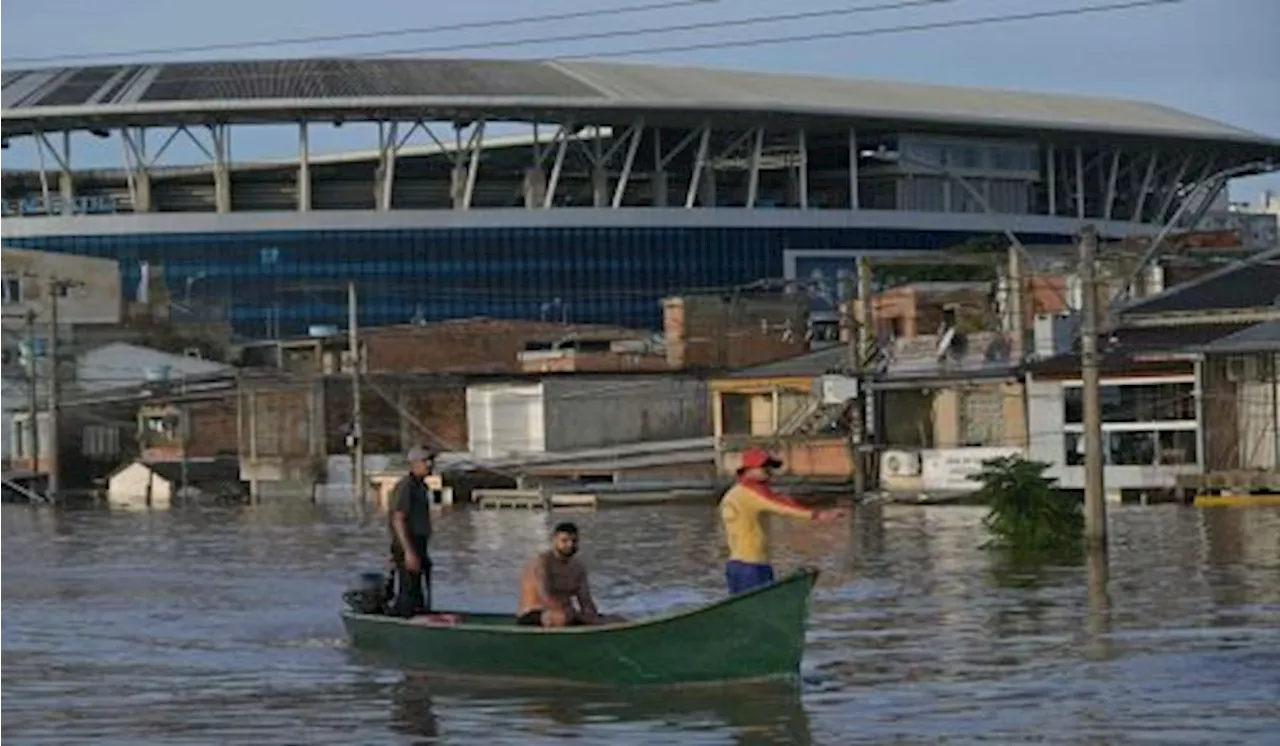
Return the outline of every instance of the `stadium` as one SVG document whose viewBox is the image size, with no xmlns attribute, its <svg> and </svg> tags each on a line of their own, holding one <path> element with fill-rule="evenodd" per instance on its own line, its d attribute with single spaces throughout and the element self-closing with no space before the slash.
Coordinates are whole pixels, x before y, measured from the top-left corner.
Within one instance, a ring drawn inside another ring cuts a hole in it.
<svg viewBox="0 0 1280 746">
<path fill-rule="evenodd" d="M 4 172 L 3 245 L 117 259 L 125 288 L 135 288 L 146 266 L 159 265 L 174 295 L 223 302 L 237 331 L 254 336 L 289 334 L 346 319 L 344 281 L 360 284 L 362 322 L 374 324 L 475 316 L 555 319 L 656 327 L 664 295 L 698 289 L 739 287 L 766 278 L 804 279 L 824 298 L 859 253 L 940 250 L 1014 231 L 1025 245 L 1071 242 L 1084 221 L 1096 224 L 1104 239 L 1153 234 L 1179 211 L 1191 188 L 1261 171 L 1280 157 L 1280 141 L 1162 106 L 1121 100 L 585 61 L 302 59 L 4 70 L 3 147 L 34 149 L 40 168 Z M 231 144 L 259 127 L 285 132 L 296 147 L 275 160 L 237 158 Z M 368 130 L 368 150 L 322 155 L 310 151 L 318 132 L 342 127 Z M 115 147 L 124 165 L 111 169 L 78 167 L 81 142 Z M 165 166 L 162 156 L 177 141 L 197 148 L 205 161 Z"/>
</svg>

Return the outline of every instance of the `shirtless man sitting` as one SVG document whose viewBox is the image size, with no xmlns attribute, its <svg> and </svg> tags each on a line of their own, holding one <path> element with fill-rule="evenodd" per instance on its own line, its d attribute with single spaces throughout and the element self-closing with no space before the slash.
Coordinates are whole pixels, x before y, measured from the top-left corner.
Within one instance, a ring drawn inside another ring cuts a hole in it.
<svg viewBox="0 0 1280 746">
<path fill-rule="evenodd" d="M 586 568 L 575 557 L 579 542 L 578 529 L 573 523 L 563 522 L 556 525 L 553 533 L 551 549 L 540 552 L 530 559 L 523 570 L 517 624 L 525 626 L 558 627 L 615 623 L 623 620 L 618 617 L 600 615 L 589 591 Z"/>
</svg>

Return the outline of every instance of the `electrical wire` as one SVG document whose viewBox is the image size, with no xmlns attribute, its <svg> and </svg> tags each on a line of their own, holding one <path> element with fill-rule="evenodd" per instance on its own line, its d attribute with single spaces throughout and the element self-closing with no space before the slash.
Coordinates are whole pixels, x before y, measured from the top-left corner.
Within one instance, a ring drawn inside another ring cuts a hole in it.
<svg viewBox="0 0 1280 746">
<path fill-rule="evenodd" d="M 828 31 L 790 35 L 626 48 L 608 48 L 593 52 L 533 58 L 525 61 L 580 61 L 611 58 L 797 43 L 941 30 L 1104 13 L 1181 3 L 1185 0 L 1131 0 L 1127 2 L 1088 5 L 1045 11 L 1001 14 L 971 18 L 922 23 Z M 184 76 L 184 82 L 209 81 L 235 81 L 240 83 L 257 78 L 277 79 L 278 71 L 264 70 L 260 72 L 241 70 L 234 75 L 200 75 Z M 382 58 L 420 53 L 433 50 L 440 51 L 438 47 L 421 47 L 390 52 L 368 52 L 341 56 L 345 58 Z M 340 70 L 327 71 L 315 70 L 306 72 L 306 79 L 313 80 L 331 76 L 348 76 L 348 72 Z M 566 41 L 561 36 L 521 39 L 520 45 Z M 705 25 L 700 23 L 660 27 L 662 33 L 676 33 Z M 509 43 L 498 41 L 472 45 L 466 48 L 480 50 L 493 48 Z M 769 20 L 785 20 L 790 14 L 778 14 L 773 16 L 758 16 L 755 22 L 763 23 Z M 335 55 L 314 55 L 297 59 L 322 59 Z M 622 37 L 635 35 L 635 31 L 615 32 Z M 903 3 L 885 3 L 879 10 L 889 6 L 900 7 Z M 660 29 L 649 29 L 643 33 L 658 33 Z M 582 39 L 584 35 L 574 35 L 573 39 Z M 722 22 L 714 25 L 723 26 L 730 22 Z"/>
<path fill-rule="evenodd" d="M 966 28 L 1015 22 L 1086 15 L 1181 3 L 1184 0 L 1135 0 L 1128 2 L 1090 5 L 1056 10 L 1009 14 L 924 23 L 791 35 L 662 46 L 639 47 L 599 51 L 595 53 L 554 57 L 550 59 L 565 61 L 637 56 L 760 46 L 854 38 L 960 28 Z"/>
<path fill-rule="evenodd" d="M 807 20 L 826 19 L 865 13 L 899 10 L 952 3 L 958 0 L 899 0 L 895 1 L 822 10 L 763 15 L 643 28 L 638 28 L 503 40 L 358 53 L 350 56 L 360 58 L 371 57 L 375 58 L 473 50 L 485 50 L 545 44 L 552 44 L 687 32 L 710 29 L 720 29 Z"/>
<path fill-rule="evenodd" d="M 653 2 L 607 8 L 535 15 L 480 21 L 463 22 L 426 27 L 387 29 L 363 32 L 262 39 L 248 41 L 137 49 L 103 53 L 82 53 L 19 57 L 5 60 L 4 64 L 41 64 L 101 59 L 133 58 L 145 56 L 183 54 L 198 52 L 224 51 L 348 41 L 430 34 L 469 30 L 483 30 L 556 21 L 577 20 L 610 15 L 626 15 L 661 10 L 671 10 L 683 7 L 715 4 L 719 0 L 667 0 L 662 2 Z"/>
</svg>

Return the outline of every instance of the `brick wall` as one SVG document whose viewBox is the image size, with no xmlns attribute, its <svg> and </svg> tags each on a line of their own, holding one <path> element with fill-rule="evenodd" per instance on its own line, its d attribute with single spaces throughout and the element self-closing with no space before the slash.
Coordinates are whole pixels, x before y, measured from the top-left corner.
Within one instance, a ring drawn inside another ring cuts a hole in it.
<svg viewBox="0 0 1280 746">
<path fill-rule="evenodd" d="M 609 326 L 492 319 L 468 319 L 432 324 L 383 327 L 363 331 L 368 372 L 517 372 L 521 370 L 518 355 L 530 342 L 548 342 L 572 335 L 634 339 L 644 338 L 649 333 Z"/>
<path fill-rule="evenodd" d="M 808 351 L 807 330 L 808 299 L 783 295 L 759 296 L 723 295 L 705 295 L 664 299 L 664 330 L 667 338 L 669 366 L 674 369 L 693 368 L 735 369 L 793 357 Z"/>
</svg>

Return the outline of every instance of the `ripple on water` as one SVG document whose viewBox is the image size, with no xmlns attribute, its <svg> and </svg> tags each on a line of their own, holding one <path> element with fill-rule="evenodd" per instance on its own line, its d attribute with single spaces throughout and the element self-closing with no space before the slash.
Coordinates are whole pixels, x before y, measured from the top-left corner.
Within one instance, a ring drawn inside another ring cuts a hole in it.
<svg viewBox="0 0 1280 746">
<path fill-rule="evenodd" d="M 379 521 L 362 524 L 322 506 L 197 509 L 162 512 L 53 511 L 4 506 L 3 736 L 28 744 L 559 743 L 676 744 L 1147 743 L 1264 744 L 1280 727 L 1280 511 L 1117 510 L 1112 516 L 1113 547 L 1106 593 L 1090 593 L 1091 571 L 1083 566 L 1012 568 L 981 550 L 980 512 L 964 508 L 883 507 L 859 510 L 851 526 L 776 525 L 772 537 L 779 566 L 818 565 L 823 572 L 814 600 L 800 685 L 672 693 L 530 690 L 441 681 L 363 659 L 346 648 L 336 614 L 340 593 L 360 570 L 379 566 L 385 542 Z M 575 513 L 601 605 L 628 614 L 702 603 L 722 594 L 715 512 L 699 506 Z M 520 563 L 544 541 L 549 515 L 457 512 L 440 516 L 433 548 L 440 604 L 509 612 Z"/>
</svg>

